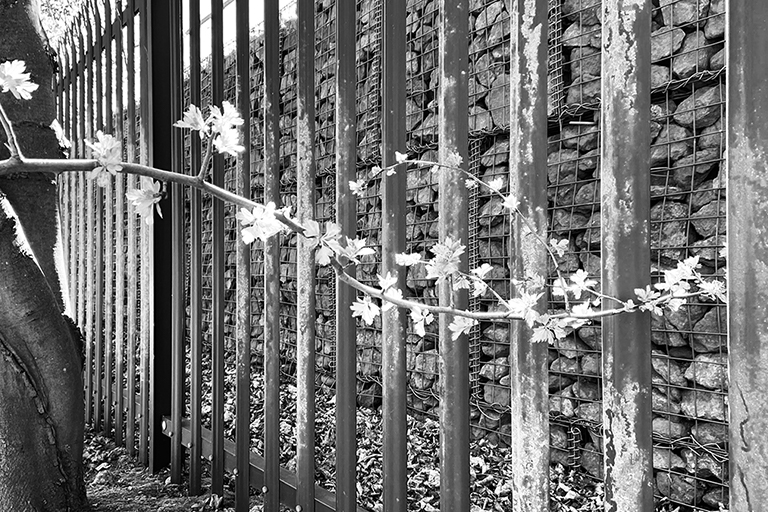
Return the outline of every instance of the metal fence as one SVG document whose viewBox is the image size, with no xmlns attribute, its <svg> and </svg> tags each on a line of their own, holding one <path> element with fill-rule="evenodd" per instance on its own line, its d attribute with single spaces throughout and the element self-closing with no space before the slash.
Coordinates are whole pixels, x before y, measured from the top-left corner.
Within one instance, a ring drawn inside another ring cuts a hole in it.
<svg viewBox="0 0 768 512">
<path fill-rule="evenodd" d="M 298 219 L 334 220 L 380 250 L 356 269 L 364 283 L 392 271 L 410 295 L 436 304 L 450 299 L 416 268 L 405 272 L 394 264 L 395 252 L 425 252 L 438 238 L 450 235 L 469 244 L 465 266 L 492 264 L 491 285 L 502 297 L 512 294 L 510 276 L 531 272 L 554 277 L 544 253 L 528 245 L 520 227 L 489 194 L 464 188 L 464 180 L 417 166 L 372 179 L 363 197 L 351 195 L 348 182 L 370 177 L 373 165 L 392 165 L 396 150 L 427 161 L 461 154 L 465 169 L 487 182 L 500 176 L 542 236 L 569 240 L 557 267 L 565 276 L 582 268 L 601 281 L 603 292 L 628 298 L 684 256 L 699 255 L 706 275 L 723 278 L 727 261 L 745 277 L 742 234 L 726 231 L 726 182 L 735 184 L 744 168 L 725 173 L 726 127 L 745 127 L 744 103 L 726 105 L 726 70 L 725 0 L 644 2 L 584 0 L 446 2 L 338 0 L 293 3 L 228 1 L 91 0 L 60 44 L 59 115 L 76 157 L 86 156 L 84 143 L 102 128 L 124 142 L 126 160 L 184 173 L 198 172 L 201 141 L 171 128 L 189 102 L 206 109 L 229 99 L 243 114 L 246 151 L 240 159 L 213 158 L 212 182 L 256 200 L 295 206 Z M 658 319 L 634 314 L 583 327 L 551 347 L 530 343 L 527 328 L 505 322 L 484 323 L 454 343 L 444 323 L 420 339 L 410 332 L 403 312 L 391 311 L 371 328 L 356 324 L 348 309 L 356 294 L 312 262 L 308 246 L 294 235 L 251 248 L 239 242 L 233 208 L 195 191 L 169 185 L 161 219 L 145 225 L 123 197 L 138 179 L 121 174 L 104 190 L 82 176 L 64 173 L 59 181 L 72 295 L 86 340 L 86 418 L 156 471 L 170 462 L 172 482 L 186 477 L 191 493 L 201 493 L 203 473 L 211 475 L 210 491 L 219 495 L 234 480 L 236 509 L 248 510 L 249 488 L 263 495 L 265 510 L 277 510 L 278 502 L 305 510 L 412 509 L 408 491 L 414 484 L 406 439 L 434 418 L 439 426 L 439 454 L 433 462 L 443 490 L 432 508 L 465 512 L 472 507 L 546 511 L 550 502 L 549 463 L 559 463 L 603 483 L 607 510 L 713 510 L 765 494 L 765 484 L 743 476 L 743 460 L 759 465 L 746 442 L 729 443 L 728 398 L 739 383 L 739 422 L 759 417 L 759 373 L 736 371 L 760 362 L 739 330 L 726 337 L 726 305 L 699 301 Z M 491 476 L 513 490 L 479 506 L 470 478 L 470 454 L 486 441 L 494 444 L 512 469 Z M 379 439 L 381 454 L 361 467 L 355 452 L 360 435 Z M 750 25 L 767 13 L 747 15 L 731 1 L 730 26 Z M 492 309 L 496 301 L 459 295 L 452 299 L 475 310 Z M 357 492 L 361 471 L 382 479 L 364 495 Z M 379 425 L 360 433 L 355 423 L 377 409 Z M 741 42 L 730 47 L 730 59 L 751 67 Z M 335 443 L 335 452 L 315 448 L 316 440 Z M 555 299 L 541 307 L 562 308 Z"/>
</svg>

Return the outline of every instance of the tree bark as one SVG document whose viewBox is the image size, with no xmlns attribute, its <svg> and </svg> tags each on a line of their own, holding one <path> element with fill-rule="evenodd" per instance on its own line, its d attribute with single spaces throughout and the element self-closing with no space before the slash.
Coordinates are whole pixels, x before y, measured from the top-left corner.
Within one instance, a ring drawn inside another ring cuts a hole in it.
<svg viewBox="0 0 768 512">
<path fill-rule="evenodd" d="M 56 177 L 52 175 L 25 175 L 20 173 L 0 180 L 0 511 L 90 511 L 85 494 L 82 459 L 84 420 L 83 385 L 80 352 L 64 315 L 69 310 L 62 290 L 67 286 L 59 272 L 62 260 Z M 25 61 L 32 80 L 40 86 L 29 101 L 16 100 L 10 93 L 2 94 L 0 98 L 16 130 L 23 154 L 29 157 L 57 158 L 61 155 L 54 132 L 49 127 L 55 116 L 55 100 L 52 87 L 55 62 L 39 21 L 38 0 L 0 0 L 0 62 L 17 59 Z M 0 158 L 8 157 L 7 148 L 1 147 Z"/>
</svg>

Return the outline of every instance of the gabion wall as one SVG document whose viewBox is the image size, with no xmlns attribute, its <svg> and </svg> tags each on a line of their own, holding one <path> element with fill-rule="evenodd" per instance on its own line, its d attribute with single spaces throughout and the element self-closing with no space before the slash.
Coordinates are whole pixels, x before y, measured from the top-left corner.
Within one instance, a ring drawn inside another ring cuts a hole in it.
<svg viewBox="0 0 768 512">
<path fill-rule="evenodd" d="M 724 0 L 654 0 L 652 50 L 651 246 L 653 278 L 687 256 L 699 255 L 704 276 L 725 276 L 724 84 Z M 717 510 L 719 503 L 727 504 L 727 370 L 725 306 L 702 301 L 653 319 L 653 418 L 655 484 L 660 502 L 696 510 Z M 549 144 L 547 164 L 550 236 L 568 240 L 568 252 L 558 259 L 558 269 L 564 277 L 582 268 L 600 280 L 600 80 L 601 16 L 599 0 L 551 0 L 549 27 Z M 486 182 L 500 176 L 508 193 L 510 70 L 509 17 L 504 0 L 471 0 L 470 5 L 469 170 Z M 602 476 L 600 322 L 582 327 L 549 349 L 552 461 L 580 469 L 598 481 Z M 409 157 L 427 160 L 437 159 L 437 1 L 409 0 L 407 27 L 407 120 Z M 510 436 L 509 326 L 506 322 L 483 323 L 471 333 L 472 437 L 507 444 Z M 358 175 L 370 179 L 373 165 L 380 165 L 381 65 L 381 4 L 372 0 L 359 0 L 357 29 Z M 334 130 L 335 5 L 332 0 L 316 2 L 317 219 L 322 223 L 335 217 Z M 499 201 L 484 190 L 470 191 L 470 265 L 491 264 L 490 285 L 502 297 L 509 296 L 508 240 L 511 224 Z M 296 22 L 288 20 L 281 31 L 281 197 L 284 205 L 295 205 L 296 162 L 295 119 Z M 411 166 L 407 172 L 407 250 L 429 256 L 427 249 L 437 241 L 437 178 L 425 167 Z M 408 336 L 409 406 L 415 415 L 436 416 L 439 341 L 433 324 L 425 337 Z M 317 385 L 325 390 L 334 388 L 334 278 L 330 269 L 320 268 L 317 275 Z M 281 324 L 285 378 L 291 379 L 296 339 L 296 237 L 284 236 L 281 251 Z M 376 407 L 381 399 L 381 339 L 379 322 L 372 327 L 358 325 L 358 405 Z M 263 40 L 255 34 L 252 47 L 253 197 L 263 198 L 262 132 Z M 379 185 L 375 177 L 358 202 L 358 235 L 379 248 L 381 225 Z M 262 349 L 262 313 L 263 259 L 259 245 L 253 247 L 253 351 L 259 359 Z M 227 336 L 234 337 L 234 211 L 227 211 Z M 408 268 L 406 295 L 435 303 L 436 289 L 420 265 Z M 374 284 L 380 271 L 377 258 L 369 257 L 358 268 L 359 279 Z M 471 307 L 486 310 L 497 306 L 490 294 L 473 300 Z M 227 65 L 228 97 L 233 100 L 234 60 Z M 205 233 L 204 264 L 210 264 L 210 236 Z M 207 266 L 205 284 L 210 290 L 210 270 Z"/>
</svg>

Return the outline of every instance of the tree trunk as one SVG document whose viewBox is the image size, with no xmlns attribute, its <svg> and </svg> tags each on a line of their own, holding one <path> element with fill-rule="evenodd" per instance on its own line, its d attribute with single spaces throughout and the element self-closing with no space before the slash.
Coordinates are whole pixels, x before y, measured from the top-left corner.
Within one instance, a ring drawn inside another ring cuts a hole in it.
<svg viewBox="0 0 768 512">
<path fill-rule="evenodd" d="M 69 307 L 62 291 L 66 286 L 62 265 L 61 240 L 55 175 L 12 175 L 0 180 L 0 510 L 11 512 L 24 511 L 87 511 L 82 462 L 84 419 L 83 387 L 80 352 L 64 315 Z M 10 93 L 0 94 L 0 100 L 12 119 L 24 156 L 54 158 L 60 156 L 57 139 L 49 127 L 55 116 L 55 99 L 52 89 L 54 62 L 39 20 L 38 0 L 0 0 L 0 62 L 17 59 L 25 61 L 32 80 L 40 86 L 29 101 L 15 100 Z M 8 152 L 2 144 L 0 158 L 7 158 Z"/>
</svg>

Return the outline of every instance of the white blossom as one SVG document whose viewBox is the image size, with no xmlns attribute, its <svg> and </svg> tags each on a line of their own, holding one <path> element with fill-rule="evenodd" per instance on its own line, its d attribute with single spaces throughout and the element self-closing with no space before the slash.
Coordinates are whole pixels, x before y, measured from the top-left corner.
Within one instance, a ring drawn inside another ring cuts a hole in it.
<svg viewBox="0 0 768 512">
<path fill-rule="evenodd" d="M 241 231 L 244 243 L 249 244 L 258 238 L 264 242 L 269 238 L 280 232 L 283 228 L 283 224 L 275 217 L 276 209 L 274 202 L 270 202 L 265 205 L 257 205 L 250 211 L 243 207 L 237 214 L 236 218 L 244 228 Z"/>
<path fill-rule="evenodd" d="M 19 60 L 0 62 L 0 85 L 2 92 L 6 92 L 10 91 L 16 99 L 22 99 L 27 100 L 31 99 L 31 93 L 38 89 L 39 85 L 30 81 L 30 74 L 26 72 L 26 65 L 24 61 Z"/>
<path fill-rule="evenodd" d="M 414 330 L 416 334 L 423 337 L 426 334 L 425 329 L 425 325 L 431 324 L 434 320 L 433 314 L 428 310 L 417 307 L 411 307 L 410 316 L 413 322 Z"/>
<path fill-rule="evenodd" d="M 397 265 L 404 266 L 411 266 L 421 261 L 422 256 L 418 253 L 409 254 L 405 253 L 400 253 L 395 255 L 395 260 Z"/>
<path fill-rule="evenodd" d="M 110 174 L 114 176 L 119 171 L 122 169 L 121 160 L 122 154 L 120 144 L 111 134 L 104 134 L 100 129 L 97 133 L 97 142 L 93 143 L 85 141 L 86 145 L 92 150 L 94 159 L 98 161 L 98 165 L 91 171 L 89 177 L 96 180 L 97 184 L 103 187 L 107 185 L 111 177 Z"/>
<path fill-rule="evenodd" d="M 181 128 L 190 128 L 188 129 L 199 131 L 199 135 L 202 140 L 209 131 L 209 127 L 199 107 L 195 105 L 191 104 L 185 112 L 184 112 L 182 120 L 177 121 L 173 126 Z"/>
<path fill-rule="evenodd" d="M 126 197 L 136 209 L 138 213 L 148 225 L 153 223 L 153 205 L 159 215 L 162 219 L 162 212 L 159 205 L 161 198 L 161 183 L 145 176 L 141 178 L 140 189 L 131 189 L 126 192 Z"/>
<path fill-rule="evenodd" d="M 476 325 L 479 325 L 477 320 L 459 316 L 455 316 L 453 320 L 449 325 L 449 329 L 452 333 L 452 338 L 455 342 L 462 334 L 469 334 L 470 330 Z"/>
</svg>

